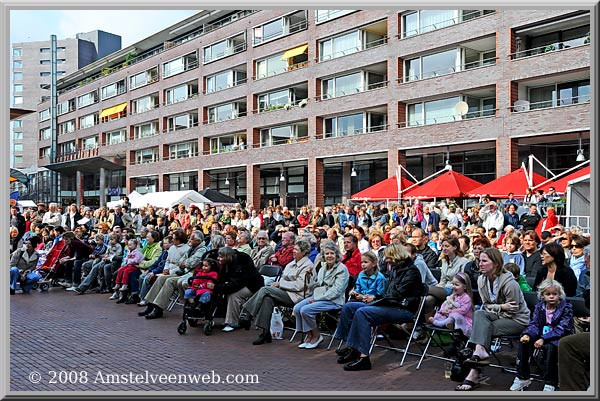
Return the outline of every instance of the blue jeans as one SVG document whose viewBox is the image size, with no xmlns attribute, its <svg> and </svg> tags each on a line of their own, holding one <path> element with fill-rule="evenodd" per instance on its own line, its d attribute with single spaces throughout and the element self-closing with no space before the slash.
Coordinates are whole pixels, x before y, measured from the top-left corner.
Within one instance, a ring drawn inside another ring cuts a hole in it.
<svg viewBox="0 0 600 401">
<path fill-rule="evenodd" d="M 315 301 L 309 304 L 308 302 L 314 298 L 310 297 L 305 299 L 294 306 L 293 311 L 296 318 L 296 330 L 300 332 L 307 332 L 317 328 L 316 317 L 319 313 L 327 311 L 340 309 L 341 306 L 331 301 Z"/>
<path fill-rule="evenodd" d="M 139 294 L 140 298 L 144 299 L 144 298 L 150 289 L 153 283 L 153 282 L 148 274 L 151 272 L 147 272 L 142 274 L 139 278 L 140 283 L 142 283 L 138 286 L 140 287 Z M 156 275 L 154 275 L 155 279 Z"/>
<path fill-rule="evenodd" d="M 361 302 L 350 302 L 345 304 L 342 309 L 341 316 L 336 333 L 336 337 L 346 341 L 347 346 L 351 347 L 366 355 L 369 355 L 371 336 L 371 328 L 384 323 L 406 323 L 414 321 L 414 314 L 408 310 L 395 307 L 381 306 L 368 306 Z"/>
<path fill-rule="evenodd" d="M 18 268 L 13 266 L 13 267 L 10 268 L 10 289 L 15 290 L 16 290 L 16 287 L 19 276 L 19 270 Z"/>
<path fill-rule="evenodd" d="M 73 263 L 72 281 L 71 281 L 74 286 L 78 286 L 81 282 L 82 270 L 82 266 L 87 260 L 88 259 L 84 260 L 75 260 Z"/>
<path fill-rule="evenodd" d="M 141 269 L 137 269 L 135 270 L 129 274 L 129 288 L 131 292 L 131 294 L 139 294 L 140 290 L 139 279 L 142 273 Z"/>
<path fill-rule="evenodd" d="M 26 280 L 21 283 L 21 288 L 23 292 L 28 292 L 32 289 L 33 285 L 39 281 L 42 277 L 36 272 L 31 272 L 26 275 Z M 16 291 L 16 286 L 18 281 L 19 275 L 19 269 L 16 267 L 10 267 L 10 288 Z"/>
<path fill-rule="evenodd" d="M 91 265 L 91 270 L 87 274 L 83 281 L 82 281 L 78 287 L 80 290 L 85 291 L 92 287 L 96 286 L 93 284 L 97 284 L 97 280 L 99 273 L 103 266 L 103 263 L 100 261 L 94 261 Z"/>
</svg>

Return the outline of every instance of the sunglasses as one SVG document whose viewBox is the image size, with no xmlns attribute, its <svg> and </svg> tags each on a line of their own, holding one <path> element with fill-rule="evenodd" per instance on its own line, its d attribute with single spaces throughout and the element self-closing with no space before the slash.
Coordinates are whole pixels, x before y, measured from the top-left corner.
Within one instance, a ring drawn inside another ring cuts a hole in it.
<svg viewBox="0 0 600 401">
<path fill-rule="evenodd" d="M 571 248 L 575 248 L 582 249 L 583 247 L 583 246 L 575 244 L 571 244 L 571 246 L 570 244 Z"/>
</svg>

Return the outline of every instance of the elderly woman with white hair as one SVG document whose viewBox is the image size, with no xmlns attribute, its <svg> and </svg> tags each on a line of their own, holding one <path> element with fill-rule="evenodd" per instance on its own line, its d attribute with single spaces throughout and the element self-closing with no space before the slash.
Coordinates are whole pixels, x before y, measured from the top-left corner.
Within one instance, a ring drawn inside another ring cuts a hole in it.
<svg viewBox="0 0 600 401">
<path fill-rule="evenodd" d="M 298 348 L 312 349 L 317 348 L 324 339 L 320 332 L 316 321 L 316 317 L 319 313 L 328 311 L 341 309 L 345 301 L 345 293 L 349 280 L 349 275 L 347 267 L 340 262 L 342 256 L 338 247 L 332 242 L 327 242 L 321 245 L 321 252 L 323 261 L 323 265 L 318 272 L 316 279 L 311 282 L 308 287 L 313 293 L 313 295 L 296 304 L 293 311 L 296 318 L 296 332 L 308 334 Z"/>
</svg>

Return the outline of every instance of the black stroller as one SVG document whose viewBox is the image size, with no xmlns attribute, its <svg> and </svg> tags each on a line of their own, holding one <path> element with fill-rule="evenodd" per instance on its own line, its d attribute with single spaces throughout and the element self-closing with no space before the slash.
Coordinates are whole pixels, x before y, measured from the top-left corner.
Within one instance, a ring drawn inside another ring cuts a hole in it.
<svg viewBox="0 0 600 401">
<path fill-rule="evenodd" d="M 203 331 L 206 336 L 211 335 L 214 324 L 214 320 L 220 307 L 224 302 L 224 296 L 219 294 L 213 293 L 210 302 L 204 304 L 199 302 L 199 296 L 195 296 L 193 303 L 185 303 L 183 310 L 182 321 L 178 326 L 177 331 L 181 336 L 187 332 L 187 323 L 192 327 L 197 327 L 201 321 L 204 321 Z M 191 286 L 193 280 L 198 279 L 205 279 L 217 282 L 214 278 L 206 276 L 193 276 L 188 279 L 188 286 Z"/>
</svg>

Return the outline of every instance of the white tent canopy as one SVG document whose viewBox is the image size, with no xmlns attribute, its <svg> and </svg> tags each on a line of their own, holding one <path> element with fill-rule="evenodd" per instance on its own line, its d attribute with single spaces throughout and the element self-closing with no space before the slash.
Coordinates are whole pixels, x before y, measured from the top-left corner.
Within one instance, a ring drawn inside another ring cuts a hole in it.
<svg viewBox="0 0 600 401">
<path fill-rule="evenodd" d="M 187 207 L 192 203 L 212 203 L 209 199 L 203 196 L 196 191 L 192 190 L 188 190 L 186 191 L 174 191 L 156 192 L 148 193 L 134 200 L 130 197 L 132 208 L 138 208 L 150 205 L 163 208 L 166 207 L 171 207 L 178 204 L 183 204 Z"/>
<path fill-rule="evenodd" d="M 36 208 L 37 206 L 37 205 L 34 201 L 30 200 L 19 200 L 18 202 L 17 200 L 17 205 L 23 208 L 28 207 Z"/>
<path fill-rule="evenodd" d="M 137 199 L 143 196 L 141 194 L 134 190 L 128 195 L 127 196 L 129 199 L 130 203 L 133 203 L 135 199 Z M 120 199 L 122 200 L 112 201 L 107 203 L 107 209 L 111 209 L 118 205 L 122 205 L 124 200 Z"/>
</svg>

